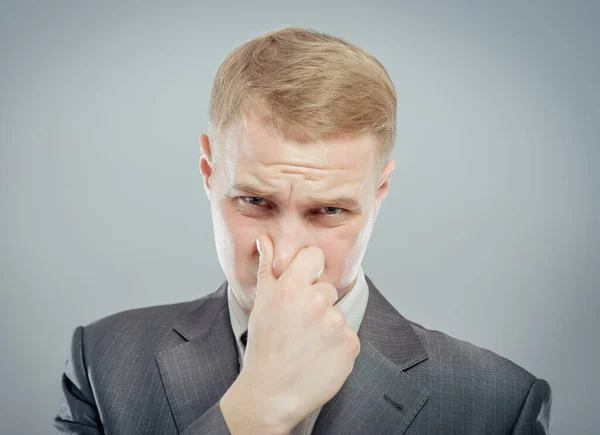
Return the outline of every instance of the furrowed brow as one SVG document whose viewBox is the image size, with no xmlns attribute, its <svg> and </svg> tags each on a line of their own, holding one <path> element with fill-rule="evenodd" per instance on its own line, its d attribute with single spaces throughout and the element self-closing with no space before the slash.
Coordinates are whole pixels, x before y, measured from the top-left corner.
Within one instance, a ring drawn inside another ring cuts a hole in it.
<svg viewBox="0 0 600 435">
<path fill-rule="evenodd" d="M 248 184 L 238 183 L 232 186 L 227 192 L 229 196 L 237 195 L 240 194 L 260 197 L 268 200 L 275 201 L 276 195 L 271 193 L 265 192 L 260 189 Z"/>
<path fill-rule="evenodd" d="M 316 208 L 327 207 L 335 207 L 346 208 L 352 210 L 361 209 L 359 202 L 355 198 L 349 197 L 321 198 L 313 197 L 309 197 L 305 200 Z M 228 191 L 229 196 L 241 195 L 256 196 L 272 202 L 277 202 L 277 195 L 267 192 L 248 184 L 238 183 L 232 186 Z"/>
</svg>

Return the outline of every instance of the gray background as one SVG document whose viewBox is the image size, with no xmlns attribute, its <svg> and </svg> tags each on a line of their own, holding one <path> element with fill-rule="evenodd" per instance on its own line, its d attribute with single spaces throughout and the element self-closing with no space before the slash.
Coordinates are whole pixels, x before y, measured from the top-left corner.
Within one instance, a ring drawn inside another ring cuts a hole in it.
<svg viewBox="0 0 600 435">
<path fill-rule="evenodd" d="M 396 170 L 362 267 L 396 308 L 408 318 L 499 353 L 549 381 L 554 391 L 551 428 L 554 434 L 597 434 L 600 379 L 599 319 L 600 250 L 599 153 L 600 2 L 404 2 L 245 2 L 175 3 L 38 2 L 13 1 L 0 5 L 0 93 L 1 318 L 0 433 L 52 434 L 50 423 L 59 405 L 59 383 L 73 329 L 118 310 L 195 299 L 215 290 L 224 279 L 214 249 L 210 212 L 198 168 L 198 136 L 207 130 L 206 111 L 214 74 L 229 50 L 259 34 L 288 25 L 307 26 L 347 38 L 379 57 L 393 78 L 399 95 Z"/>
</svg>

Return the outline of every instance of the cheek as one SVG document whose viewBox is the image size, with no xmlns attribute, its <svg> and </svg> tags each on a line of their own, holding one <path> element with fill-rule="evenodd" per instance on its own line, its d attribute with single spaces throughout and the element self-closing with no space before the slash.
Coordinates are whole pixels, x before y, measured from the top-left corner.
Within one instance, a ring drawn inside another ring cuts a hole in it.
<svg viewBox="0 0 600 435">
<path fill-rule="evenodd" d="M 235 261 L 235 264 L 241 264 L 240 260 L 247 261 L 247 257 L 256 251 L 256 239 L 261 232 L 262 228 L 259 222 L 244 216 L 227 204 L 223 204 L 213 209 L 215 236 L 217 244 L 217 249 L 221 251 L 231 261 Z"/>
<path fill-rule="evenodd" d="M 324 251 L 326 262 L 326 272 L 328 276 L 328 281 L 343 281 L 349 277 L 345 275 L 353 275 L 363 257 L 370 234 L 372 225 L 364 219 L 358 219 L 353 224 L 336 229 L 322 230 L 322 237 L 318 237 L 318 246 Z"/>
</svg>

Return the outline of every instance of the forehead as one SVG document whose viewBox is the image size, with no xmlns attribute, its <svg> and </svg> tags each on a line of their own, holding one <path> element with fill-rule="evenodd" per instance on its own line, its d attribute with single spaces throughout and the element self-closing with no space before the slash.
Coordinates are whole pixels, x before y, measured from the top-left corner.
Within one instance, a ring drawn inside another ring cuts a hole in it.
<svg viewBox="0 0 600 435">
<path fill-rule="evenodd" d="M 240 122 L 229 129 L 224 139 L 222 154 L 228 167 L 229 177 L 238 177 L 247 172 L 263 171 L 277 173 L 288 173 L 297 171 L 299 175 L 336 179 L 343 178 L 359 180 L 368 178 L 375 173 L 376 145 L 374 136 L 369 134 L 354 136 L 339 136 L 323 141 L 299 143 L 282 137 L 273 130 L 250 118 L 244 118 Z"/>
</svg>

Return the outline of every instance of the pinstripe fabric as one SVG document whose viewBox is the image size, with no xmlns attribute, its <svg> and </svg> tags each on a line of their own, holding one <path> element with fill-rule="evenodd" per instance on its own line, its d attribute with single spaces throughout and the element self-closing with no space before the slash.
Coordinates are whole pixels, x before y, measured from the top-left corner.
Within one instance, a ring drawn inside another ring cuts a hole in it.
<svg viewBox="0 0 600 435">
<path fill-rule="evenodd" d="M 352 288 L 339 300 L 334 304 L 345 316 L 347 322 L 351 329 L 358 333 L 367 306 L 369 291 L 362 266 L 359 266 L 356 282 Z M 249 315 L 245 313 L 242 307 L 236 299 L 233 293 L 230 285 L 228 285 L 227 292 L 228 306 L 232 330 L 236 338 L 236 342 L 240 367 L 240 372 L 243 367 L 243 361 L 245 353 L 245 346 L 241 338 L 248 329 Z M 320 406 L 300 422 L 291 430 L 289 435 L 308 435 L 312 434 L 315 422 L 319 415 L 321 410 Z"/>
<path fill-rule="evenodd" d="M 216 291 L 196 301 L 126 311 L 109 316 L 74 331 L 69 358 L 62 379 L 62 400 L 54 425 L 60 434 L 160 434 L 171 435 L 230 434 L 217 403 L 239 373 L 238 357 L 227 304 L 227 282 Z M 312 435 L 451 434 L 547 434 L 550 415 L 551 391 L 548 383 L 508 360 L 494 353 L 407 320 L 394 309 L 365 275 L 369 290 L 368 304 L 358 333 L 361 343 L 361 351 L 355 362 L 354 369 L 338 393 L 322 407 L 313 429 Z"/>
</svg>

